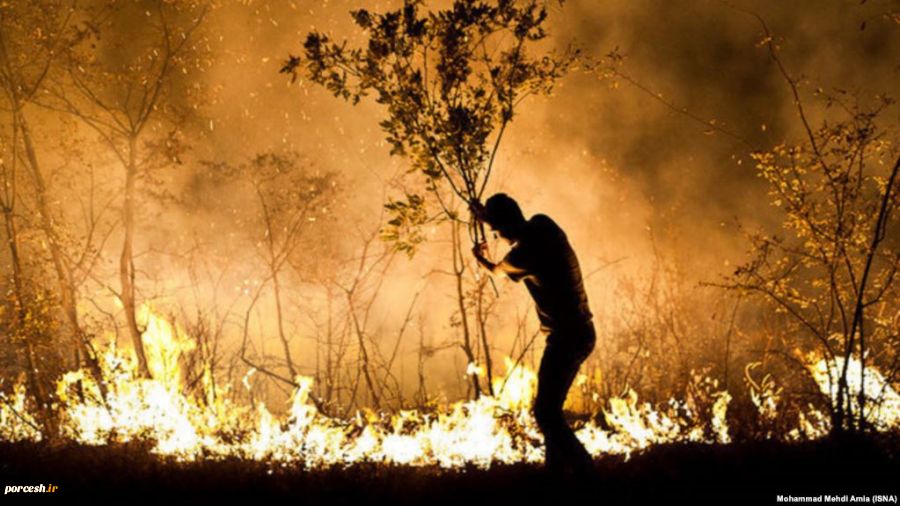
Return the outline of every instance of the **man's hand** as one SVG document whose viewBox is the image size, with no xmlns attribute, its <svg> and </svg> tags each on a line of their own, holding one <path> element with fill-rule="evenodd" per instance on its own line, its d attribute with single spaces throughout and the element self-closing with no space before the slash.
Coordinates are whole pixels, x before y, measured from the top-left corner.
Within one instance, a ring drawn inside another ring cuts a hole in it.
<svg viewBox="0 0 900 506">
<path fill-rule="evenodd" d="M 479 221 L 485 221 L 485 216 L 486 214 L 484 205 L 482 204 L 476 199 L 469 203 L 469 209 L 475 219 Z"/>
<path fill-rule="evenodd" d="M 484 242 L 480 242 L 474 246 L 472 250 L 473 254 L 478 262 L 482 266 L 492 273 L 493 273 L 497 266 L 497 265 L 487 259 L 485 255 L 487 250 L 487 244 Z"/>
<path fill-rule="evenodd" d="M 479 242 L 473 246 L 472 251 L 476 259 L 482 260 L 486 260 L 486 254 L 488 247 L 487 242 Z"/>
</svg>

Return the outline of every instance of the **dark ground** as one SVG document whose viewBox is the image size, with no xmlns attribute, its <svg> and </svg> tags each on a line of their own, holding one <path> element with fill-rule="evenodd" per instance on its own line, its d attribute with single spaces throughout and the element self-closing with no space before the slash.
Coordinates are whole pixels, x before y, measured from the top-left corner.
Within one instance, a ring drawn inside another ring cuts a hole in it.
<svg viewBox="0 0 900 506">
<path fill-rule="evenodd" d="M 758 442 L 716 446 L 687 444 L 657 446 L 626 461 L 620 457 L 605 457 L 596 461 L 596 474 L 588 483 L 557 482 L 544 475 L 538 467 L 525 465 L 500 466 L 484 472 L 474 469 L 451 471 L 378 465 L 360 465 L 349 468 L 308 472 L 298 468 L 238 460 L 177 463 L 150 455 L 139 444 L 111 447 L 58 446 L 29 443 L 0 443 L 0 486 L 54 484 L 60 488 L 56 494 L 21 494 L 0 496 L 0 503 L 39 499 L 56 503 L 69 503 L 71 499 L 101 499 L 158 503 L 197 502 L 225 499 L 256 501 L 274 499 L 286 504 L 463 504 L 491 502 L 498 504 L 776 504 L 776 495 L 864 495 L 876 503 L 875 495 L 900 494 L 899 434 L 860 439 L 830 440 L 788 445 L 774 442 Z"/>
</svg>

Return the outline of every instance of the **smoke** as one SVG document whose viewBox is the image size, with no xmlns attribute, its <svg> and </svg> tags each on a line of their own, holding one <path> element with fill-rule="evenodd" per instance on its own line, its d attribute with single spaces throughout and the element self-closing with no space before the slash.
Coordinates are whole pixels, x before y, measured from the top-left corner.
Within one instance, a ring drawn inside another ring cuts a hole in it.
<svg viewBox="0 0 900 506">
<path fill-rule="evenodd" d="M 622 245 L 623 252 L 607 246 L 606 255 L 635 257 L 648 252 L 633 250 L 645 239 L 648 226 L 680 254 L 705 262 L 704 253 L 720 258 L 738 253 L 743 239 L 734 230 L 735 219 L 749 225 L 773 225 L 762 184 L 747 156 L 750 148 L 667 107 L 625 81 L 615 90 L 591 75 L 574 74 L 549 98 L 537 98 L 525 103 L 503 145 L 493 189 L 511 192 L 533 211 L 565 216 L 570 228 L 586 229 L 583 235 Z M 623 70 L 643 85 L 698 117 L 710 120 L 761 148 L 801 135 L 789 90 L 764 48 L 758 47 L 763 32 L 756 19 L 739 9 L 751 9 L 765 19 L 781 48 L 782 58 L 793 76 L 805 78 L 801 84 L 813 122 L 825 116 L 821 105 L 810 96 L 815 87 L 859 90 L 864 97 L 890 90 L 898 77 L 897 29 L 879 14 L 889 11 L 888 3 L 749 2 L 621 0 L 602 2 L 570 2 L 552 9 L 551 36 L 561 47 L 573 41 L 597 57 L 616 48 L 627 57 Z M 299 151 L 345 175 L 353 191 L 353 209 L 365 216 L 377 211 L 383 196 L 383 182 L 406 167 L 403 159 L 388 157 L 378 123 L 381 111 L 371 102 L 352 107 L 312 84 L 290 85 L 276 70 L 287 54 L 298 54 L 306 30 L 314 28 L 359 41 L 348 14 L 353 2 L 291 3 L 258 1 L 224 6 L 211 21 L 222 28 L 221 59 L 205 79 L 222 90 L 217 104 L 207 112 L 215 125 L 211 151 L 216 157 L 237 158 L 253 152 L 282 149 Z M 366 7 L 376 10 L 391 7 L 390 1 Z M 580 249 L 595 248 L 588 240 Z"/>
<path fill-rule="evenodd" d="M 779 222 L 743 143 L 699 123 L 622 79 L 615 89 L 595 76 L 575 73 L 550 97 L 533 98 L 523 104 L 503 143 L 489 191 L 505 191 L 519 200 L 526 214 L 547 213 L 565 229 L 580 258 L 593 305 L 615 306 L 617 281 L 648 271 L 659 255 L 682 262 L 694 281 L 713 280 L 739 262 L 747 245 L 735 226 L 776 228 Z M 189 76 L 203 84 L 210 97 L 191 133 L 192 153 L 182 168 L 170 176 L 171 191 L 185 201 L 205 200 L 204 209 L 184 205 L 150 204 L 141 219 L 149 233 L 140 237 L 142 250 L 186 251 L 203 244 L 225 263 L 215 287 L 188 276 L 184 258 L 152 254 L 139 258 L 139 270 L 156 283 L 156 293 L 192 293 L 189 303 L 174 295 L 171 302 L 200 306 L 220 290 L 232 297 L 242 296 L 260 277 L 253 251 L 236 251 L 234 210 L 252 205 L 252 195 L 218 198 L 196 182 L 205 160 L 238 164 L 264 152 L 298 152 L 318 170 L 337 173 L 344 195 L 334 209 L 334 256 L 348 260 L 358 254 L 361 235 L 379 225 L 381 205 L 394 190 L 388 182 L 408 168 L 404 159 L 390 156 L 378 124 L 384 112 L 369 100 L 353 106 L 304 81 L 292 85 L 278 70 L 289 54 L 300 54 L 305 33 L 314 28 L 359 42 L 348 12 L 359 5 L 350 1 L 248 0 L 224 3 L 210 12 L 205 29 L 211 65 Z M 814 124 L 831 113 L 810 93 L 818 87 L 858 90 L 863 98 L 897 90 L 900 48 L 897 25 L 879 15 L 896 5 L 888 2 L 770 0 L 734 3 L 706 0 L 608 0 L 603 2 L 573 1 L 552 9 L 550 36 L 561 47 L 573 41 L 597 58 L 617 48 L 626 58 L 622 71 L 669 103 L 720 126 L 760 148 L 803 135 L 786 82 L 760 43 L 762 30 L 757 20 L 739 9 L 752 9 L 765 19 L 778 42 L 787 70 L 798 79 Z M 448 280 L 432 272 L 450 263 L 449 245 L 436 233 L 414 260 L 397 257 L 387 274 L 373 326 L 395 332 L 415 294 L 430 345 L 439 346 L 454 331 L 448 320 L 454 308 Z M 531 307 L 522 286 L 500 283 L 509 316 L 497 325 L 497 348 L 508 347 L 516 312 Z M 435 365 L 450 386 L 459 383 L 460 355 Z M 296 321 L 297 347 L 308 367 L 316 360 L 302 334 L 313 324 Z M 320 304 L 322 299 L 298 285 L 293 305 Z M 272 331 L 271 303 L 261 304 L 259 333 Z M 417 344 L 412 330 L 400 350 L 408 362 Z M 397 2 L 370 2 L 365 6 L 375 11 L 395 6 Z M 413 378 L 413 366 L 407 366 L 406 379 Z"/>
</svg>

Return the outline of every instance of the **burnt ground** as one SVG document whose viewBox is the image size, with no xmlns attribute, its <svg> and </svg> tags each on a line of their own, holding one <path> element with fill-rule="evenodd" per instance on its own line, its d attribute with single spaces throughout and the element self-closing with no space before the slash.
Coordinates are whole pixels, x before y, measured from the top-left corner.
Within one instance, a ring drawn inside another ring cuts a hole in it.
<svg viewBox="0 0 900 506">
<path fill-rule="evenodd" d="M 0 486 L 54 484 L 60 488 L 53 494 L 19 494 L 0 496 L 0 503 L 36 500 L 65 504 L 74 499 L 113 501 L 120 505 L 132 501 L 165 504 L 181 502 L 203 503 L 223 499 L 246 500 L 251 504 L 271 500 L 289 504 L 454 504 L 466 506 L 487 501 L 498 504 L 777 504 L 776 496 L 862 495 L 877 503 L 876 495 L 900 494 L 900 434 L 873 437 L 788 444 L 766 441 L 718 445 L 678 444 L 657 446 L 627 460 L 617 456 L 597 459 L 595 475 L 585 482 L 553 480 L 534 465 L 497 466 L 485 472 L 473 468 L 453 471 L 370 464 L 341 469 L 307 471 L 298 467 L 237 460 L 180 463 L 150 455 L 142 445 L 91 447 L 73 445 L 53 446 L 37 443 L 0 443 Z"/>
</svg>

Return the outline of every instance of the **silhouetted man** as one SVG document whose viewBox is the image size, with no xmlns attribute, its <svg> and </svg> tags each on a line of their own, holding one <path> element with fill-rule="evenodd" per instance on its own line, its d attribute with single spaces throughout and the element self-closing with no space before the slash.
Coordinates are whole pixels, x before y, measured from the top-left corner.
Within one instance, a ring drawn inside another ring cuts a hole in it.
<svg viewBox="0 0 900 506">
<path fill-rule="evenodd" d="M 545 438 L 546 468 L 554 472 L 571 471 L 581 474 L 592 468 L 592 459 L 565 420 L 562 409 L 569 389 L 581 365 L 594 348 L 596 338 L 578 261 L 563 230 L 547 215 L 537 214 L 526 221 L 516 201 L 500 192 L 489 198 L 484 205 L 474 204 L 472 210 L 476 217 L 489 225 L 499 236 L 512 244 L 512 248 L 500 262 L 494 264 L 484 256 L 485 244 L 476 245 L 473 251 L 478 262 L 493 273 L 504 273 L 514 281 L 523 281 L 534 300 L 542 330 L 547 335 L 546 346 L 538 373 L 538 389 L 533 409 L 536 421 Z"/>
</svg>

